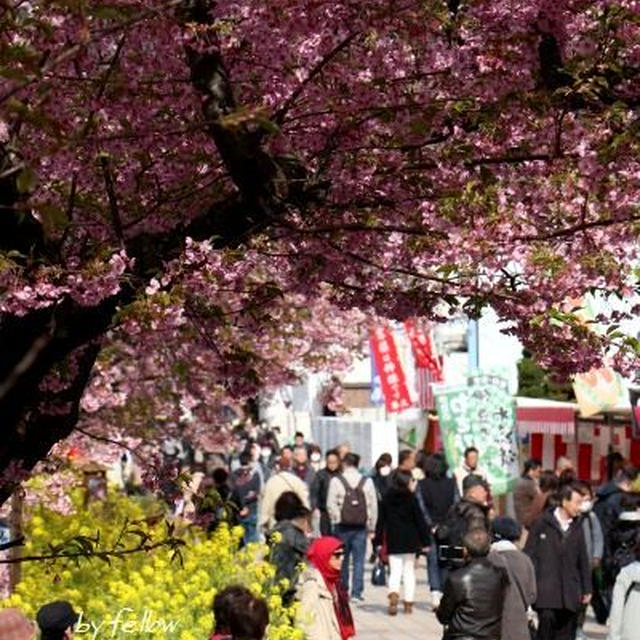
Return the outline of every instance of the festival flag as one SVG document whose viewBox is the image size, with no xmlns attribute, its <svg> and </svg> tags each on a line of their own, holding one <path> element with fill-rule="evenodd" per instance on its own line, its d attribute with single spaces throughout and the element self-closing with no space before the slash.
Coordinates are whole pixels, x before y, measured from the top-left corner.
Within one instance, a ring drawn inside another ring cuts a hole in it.
<svg viewBox="0 0 640 640">
<path fill-rule="evenodd" d="M 387 411 L 391 413 L 403 411 L 411 406 L 411 401 L 404 371 L 403 371 L 394 337 L 390 329 L 385 326 L 372 329 L 370 337 L 372 354 L 379 376 Z"/>
<path fill-rule="evenodd" d="M 409 319 L 404 322 L 406 332 L 411 344 L 416 363 L 417 369 L 429 369 L 434 375 L 436 381 L 442 381 L 442 364 L 435 351 L 430 331 L 420 328 L 415 319 Z"/>
<path fill-rule="evenodd" d="M 509 393 L 507 380 L 494 375 L 477 374 L 469 376 L 467 385 L 440 387 L 436 389 L 436 403 L 445 451 L 450 468 L 455 468 L 460 464 L 466 447 L 475 446 L 480 450 L 480 464 L 486 471 L 493 495 L 503 495 L 512 489 L 518 477 L 518 449 L 516 435 L 516 413 L 515 400 Z"/>
<path fill-rule="evenodd" d="M 443 381 L 443 373 L 442 362 L 436 353 L 430 331 L 419 326 L 417 321 L 409 318 L 404 324 L 406 332 L 411 344 L 415 362 L 418 405 L 422 410 L 435 410 L 435 397 L 432 385 Z"/>
</svg>

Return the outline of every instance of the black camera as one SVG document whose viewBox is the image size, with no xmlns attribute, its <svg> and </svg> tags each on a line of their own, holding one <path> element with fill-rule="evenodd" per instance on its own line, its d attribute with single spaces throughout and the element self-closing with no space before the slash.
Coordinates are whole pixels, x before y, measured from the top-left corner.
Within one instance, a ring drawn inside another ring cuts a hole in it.
<svg viewBox="0 0 640 640">
<path fill-rule="evenodd" d="M 459 562 L 465 560 L 465 549 L 461 546 L 457 546 L 443 545 L 439 547 L 439 560 L 442 562 L 453 562 L 457 561 Z"/>
</svg>

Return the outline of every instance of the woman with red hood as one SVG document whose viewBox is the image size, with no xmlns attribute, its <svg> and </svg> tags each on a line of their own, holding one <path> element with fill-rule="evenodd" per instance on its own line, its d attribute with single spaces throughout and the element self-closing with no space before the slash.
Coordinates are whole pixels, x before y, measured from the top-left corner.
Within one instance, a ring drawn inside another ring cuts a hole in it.
<svg viewBox="0 0 640 640">
<path fill-rule="evenodd" d="M 344 554 L 343 543 L 338 538 L 326 536 L 315 540 L 309 548 L 307 555 L 310 565 L 301 576 L 299 590 L 301 604 L 298 614 L 298 622 L 305 632 L 308 640 L 347 640 L 356 634 L 349 604 L 348 594 L 340 582 L 340 575 Z"/>
</svg>

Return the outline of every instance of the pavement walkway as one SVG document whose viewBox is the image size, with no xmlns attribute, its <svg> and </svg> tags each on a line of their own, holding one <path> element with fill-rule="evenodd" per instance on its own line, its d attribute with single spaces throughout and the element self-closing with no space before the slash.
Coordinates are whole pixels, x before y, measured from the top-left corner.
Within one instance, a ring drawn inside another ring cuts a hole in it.
<svg viewBox="0 0 640 640">
<path fill-rule="evenodd" d="M 371 565 L 367 563 L 365 578 L 365 602 L 352 602 L 352 607 L 357 631 L 356 640 L 442 640 L 442 627 L 437 620 L 429 603 L 430 598 L 426 575 L 425 559 L 421 558 L 417 572 L 418 582 L 413 615 L 405 615 L 400 604 L 398 616 L 392 617 L 387 614 L 387 587 L 373 587 L 370 582 L 371 574 Z M 606 628 L 596 624 L 592 617 L 588 621 L 585 629 L 588 640 L 606 640 L 607 634 Z"/>
</svg>

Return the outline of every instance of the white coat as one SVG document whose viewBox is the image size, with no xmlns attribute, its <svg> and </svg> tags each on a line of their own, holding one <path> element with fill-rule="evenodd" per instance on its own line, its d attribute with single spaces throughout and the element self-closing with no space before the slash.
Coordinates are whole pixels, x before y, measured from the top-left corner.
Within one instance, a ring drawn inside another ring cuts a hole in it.
<svg viewBox="0 0 640 640">
<path fill-rule="evenodd" d="M 609 621 L 609 631 L 608 640 L 638 640 L 640 633 L 640 561 L 635 561 L 622 569 L 618 575 L 614 586 L 611 611 Z M 629 591 L 635 581 L 637 586 Z M 624 602 L 628 591 L 629 596 Z"/>
</svg>

